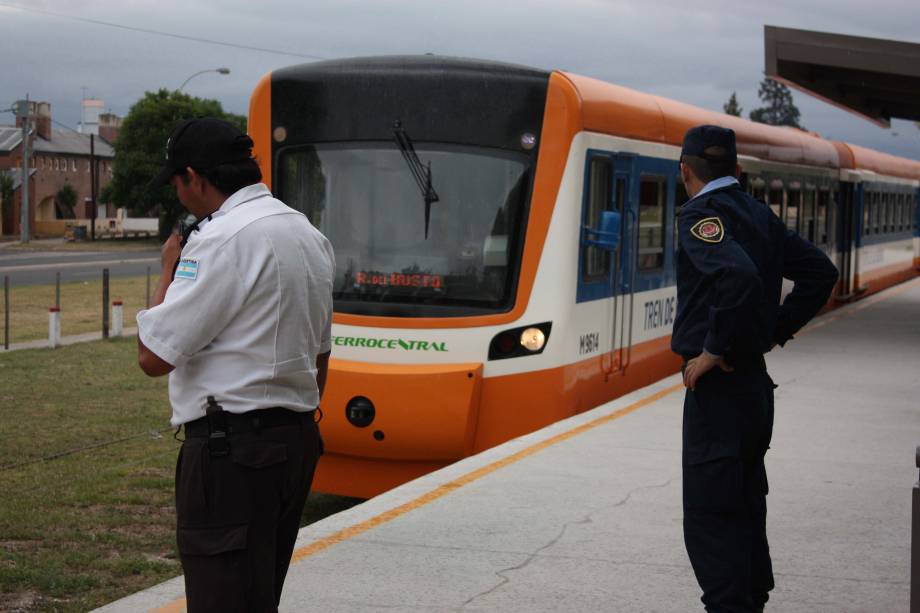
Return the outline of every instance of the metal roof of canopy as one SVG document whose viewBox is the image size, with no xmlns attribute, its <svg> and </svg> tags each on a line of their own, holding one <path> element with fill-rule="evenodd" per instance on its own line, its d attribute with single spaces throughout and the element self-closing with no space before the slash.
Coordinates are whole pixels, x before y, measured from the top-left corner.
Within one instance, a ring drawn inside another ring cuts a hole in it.
<svg viewBox="0 0 920 613">
<path fill-rule="evenodd" d="M 920 44 L 770 26 L 765 26 L 765 71 L 767 76 L 863 117 L 883 127 L 889 127 L 891 118 L 920 121 Z"/>
</svg>

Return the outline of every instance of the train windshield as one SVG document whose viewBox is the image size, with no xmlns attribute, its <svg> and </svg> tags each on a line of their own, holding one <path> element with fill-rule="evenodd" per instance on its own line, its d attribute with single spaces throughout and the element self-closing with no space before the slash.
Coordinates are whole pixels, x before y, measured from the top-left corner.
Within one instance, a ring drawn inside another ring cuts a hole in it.
<svg viewBox="0 0 920 613">
<path fill-rule="evenodd" d="M 305 213 L 312 223 L 333 243 L 336 258 L 335 311 L 346 313 L 403 316 L 455 316 L 508 310 L 512 305 L 530 183 L 529 157 L 494 149 L 415 142 L 415 164 L 398 144 L 377 142 L 306 146 L 284 152 L 279 163 L 280 195 L 286 204 Z"/>
</svg>

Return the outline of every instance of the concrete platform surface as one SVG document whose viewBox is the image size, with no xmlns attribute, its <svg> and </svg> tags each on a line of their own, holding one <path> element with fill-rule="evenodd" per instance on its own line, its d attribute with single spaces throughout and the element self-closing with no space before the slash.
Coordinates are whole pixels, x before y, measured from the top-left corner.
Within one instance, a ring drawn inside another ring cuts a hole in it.
<svg viewBox="0 0 920 613">
<path fill-rule="evenodd" d="M 281 605 L 283 611 L 363 612 L 368 611 L 631 612 L 640 613 L 702 611 L 698 589 L 683 547 L 682 533 L 680 450 L 682 388 L 677 375 L 603 406 L 438 471 L 301 530 Z M 917 477 L 913 452 L 920 438 L 920 281 L 914 281 L 825 315 L 785 348 L 768 354 L 770 372 L 777 384 L 775 433 L 767 461 L 771 484 L 768 525 L 777 585 L 767 609 L 784 613 L 905 612 L 909 609 L 910 490 Z M 184 611 L 181 577 L 104 607 L 98 611 Z"/>
</svg>

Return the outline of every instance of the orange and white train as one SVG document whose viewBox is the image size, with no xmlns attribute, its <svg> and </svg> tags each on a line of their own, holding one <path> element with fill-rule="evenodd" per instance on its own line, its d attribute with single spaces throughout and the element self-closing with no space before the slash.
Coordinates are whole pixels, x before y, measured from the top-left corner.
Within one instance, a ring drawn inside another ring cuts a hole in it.
<svg viewBox="0 0 920 613">
<path fill-rule="evenodd" d="M 577 75 L 489 62 L 421 56 L 368 58 L 306 64 L 276 71 L 261 79 L 251 99 L 249 126 L 266 182 L 284 202 L 302 211 L 334 244 L 337 267 L 334 290 L 333 353 L 322 408 L 326 451 L 313 484 L 316 490 L 366 498 L 459 459 L 603 403 L 675 372 L 680 364 L 668 347 L 675 310 L 675 215 L 686 196 L 677 171 L 681 140 L 687 128 L 706 122 L 732 128 L 737 135 L 743 185 L 799 233 L 827 251 L 842 273 L 832 303 L 850 300 L 919 274 L 918 206 L 920 163 L 791 129 L 761 125 Z M 616 250 L 601 249 L 592 242 L 604 211 L 617 211 L 621 220 Z"/>
</svg>

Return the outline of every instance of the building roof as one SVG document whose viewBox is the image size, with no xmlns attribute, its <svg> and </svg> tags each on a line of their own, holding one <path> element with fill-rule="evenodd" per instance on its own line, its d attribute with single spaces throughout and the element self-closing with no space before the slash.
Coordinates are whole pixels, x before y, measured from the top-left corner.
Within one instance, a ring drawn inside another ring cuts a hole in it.
<svg viewBox="0 0 920 613">
<path fill-rule="evenodd" d="M 35 138 L 32 150 L 36 153 L 81 155 L 90 156 L 90 136 L 67 130 L 53 128 L 51 141 L 39 137 Z M 114 150 L 103 138 L 95 137 L 94 148 L 96 156 L 110 158 L 114 157 Z"/>
<path fill-rule="evenodd" d="M 765 72 L 767 76 L 863 117 L 884 127 L 889 127 L 891 117 L 909 120 L 920 120 L 920 106 L 917 102 L 920 97 L 920 44 L 770 26 L 765 26 Z"/>
<path fill-rule="evenodd" d="M 89 135 L 77 133 L 70 130 L 53 128 L 51 141 L 46 139 L 36 136 L 32 146 L 32 152 L 38 154 L 61 154 L 90 156 L 90 139 Z M 0 152 L 8 152 L 20 146 L 22 130 L 14 126 L 0 126 Z M 95 155 L 104 158 L 114 158 L 114 148 L 102 138 L 97 137 L 94 144 Z"/>
<path fill-rule="evenodd" d="M 0 152 L 8 152 L 18 147 L 21 142 L 21 138 L 22 132 L 19 128 L 11 126 L 0 126 Z"/>
</svg>

